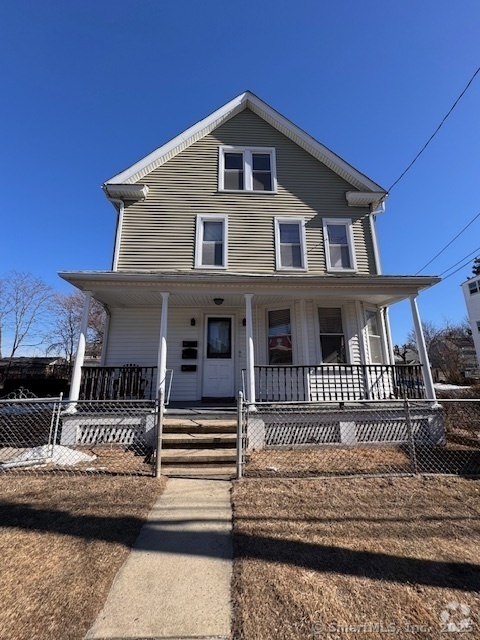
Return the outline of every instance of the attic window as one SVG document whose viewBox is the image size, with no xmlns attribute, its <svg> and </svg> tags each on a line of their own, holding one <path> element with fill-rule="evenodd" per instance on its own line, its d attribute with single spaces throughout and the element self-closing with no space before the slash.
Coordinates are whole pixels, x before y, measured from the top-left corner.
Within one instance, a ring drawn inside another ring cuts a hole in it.
<svg viewBox="0 0 480 640">
<path fill-rule="evenodd" d="M 253 148 L 222 146 L 219 150 L 219 191 L 241 192 L 255 192 L 272 193 L 276 192 L 276 172 L 275 149 L 271 148 Z"/>
</svg>

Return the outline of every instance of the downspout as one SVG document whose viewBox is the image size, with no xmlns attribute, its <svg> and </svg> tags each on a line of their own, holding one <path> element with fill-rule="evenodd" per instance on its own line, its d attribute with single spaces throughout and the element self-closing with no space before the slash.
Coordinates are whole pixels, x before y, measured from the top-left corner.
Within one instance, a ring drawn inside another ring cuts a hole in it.
<svg viewBox="0 0 480 640">
<path fill-rule="evenodd" d="M 376 215 L 384 213 L 385 209 L 385 204 L 383 200 L 376 209 L 372 211 L 372 205 L 370 205 L 370 212 L 369 216 L 370 228 L 372 238 L 374 257 L 376 272 L 377 275 L 382 275 L 382 271 L 380 259 L 378 240 L 375 223 L 376 219 Z"/>
<path fill-rule="evenodd" d="M 124 210 L 125 206 L 124 201 L 120 199 L 111 197 L 108 191 L 108 187 L 105 185 L 103 185 L 103 189 L 105 193 L 108 200 L 114 204 L 118 204 L 118 213 L 116 230 L 115 237 L 114 253 L 112 263 L 112 271 L 117 271 L 122 233 L 123 225 Z"/>
</svg>

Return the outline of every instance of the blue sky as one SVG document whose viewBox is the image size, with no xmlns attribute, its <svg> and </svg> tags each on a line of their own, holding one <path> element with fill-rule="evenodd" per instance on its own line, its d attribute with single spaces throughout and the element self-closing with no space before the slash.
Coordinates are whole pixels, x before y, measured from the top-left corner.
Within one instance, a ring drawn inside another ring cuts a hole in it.
<svg viewBox="0 0 480 640">
<path fill-rule="evenodd" d="M 238 3 L 215 0 L 166 2 L 161 0 L 60 2 L 16 0 L 1 7 L 0 70 L 2 80 L 0 166 L 3 187 L 0 274 L 13 269 L 35 273 L 61 291 L 69 287 L 55 275 L 59 270 L 110 269 L 116 215 L 99 188 L 102 183 L 247 88 L 386 189 L 394 182 L 436 127 L 480 63 L 479 37 L 480 5 L 477 0 L 425 0 L 379 1 L 338 0 L 334 3 L 305 0 L 295 2 L 248 0 Z M 435 139 L 405 178 L 393 189 L 384 215 L 377 222 L 385 274 L 414 274 L 480 211 L 476 196 L 480 172 L 480 130 L 478 124 L 480 81 L 479 75 Z M 420 296 L 419 303 L 422 319 L 437 322 L 462 320 L 466 313 L 460 284 L 471 273 L 470 266 Z M 424 274 L 439 274 L 480 245 L 480 218 Z M 408 304 L 393 306 L 391 313 L 394 342 L 403 342 L 412 324 Z"/>
</svg>

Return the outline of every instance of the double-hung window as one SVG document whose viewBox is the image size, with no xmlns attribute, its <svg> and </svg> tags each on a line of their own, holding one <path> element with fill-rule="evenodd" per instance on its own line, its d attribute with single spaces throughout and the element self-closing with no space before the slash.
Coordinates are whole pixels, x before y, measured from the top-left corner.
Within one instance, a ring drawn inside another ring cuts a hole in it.
<svg viewBox="0 0 480 640">
<path fill-rule="evenodd" d="M 196 226 L 196 243 L 195 268 L 206 268 L 223 269 L 227 267 L 227 216 L 219 215 L 198 215 Z"/>
<path fill-rule="evenodd" d="M 255 148 L 220 146 L 219 151 L 219 191 L 263 192 L 272 193 L 276 192 L 276 161 L 274 148 Z"/>
<path fill-rule="evenodd" d="M 343 328 L 341 308 L 334 308 L 320 307 L 318 311 L 320 338 L 321 359 L 323 363 L 347 363 L 346 354 L 345 337 Z"/>
<path fill-rule="evenodd" d="M 293 218 L 275 217 L 275 224 L 276 270 L 307 270 L 306 244 L 305 239 L 305 226 L 303 218 Z"/>
<path fill-rule="evenodd" d="M 348 219 L 324 219 L 323 224 L 323 229 L 325 245 L 326 262 L 328 271 L 346 272 L 352 272 L 356 271 L 356 264 L 352 226 L 352 221 Z"/>
<path fill-rule="evenodd" d="M 379 319 L 377 311 L 366 309 L 366 326 L 370 356 L 370 362 L 373 364 L 383 364 L 383 358 L 382 339 Z"/>
<path fill-rule="evenodd" d="M 273 310 L 268 312 L 268 363 L 271 364 L 285 365 L 292 364 L 292 351 L 290 309 L 285 309 Z"/>
<path fill-rule="evenodd" d="M 472 295 L 479 292 L 479 287 L 480 281 L 475 281 L 470 283 L 469 282 L 468 288 L 469 286 L 470 295 Z"/>
</svg>

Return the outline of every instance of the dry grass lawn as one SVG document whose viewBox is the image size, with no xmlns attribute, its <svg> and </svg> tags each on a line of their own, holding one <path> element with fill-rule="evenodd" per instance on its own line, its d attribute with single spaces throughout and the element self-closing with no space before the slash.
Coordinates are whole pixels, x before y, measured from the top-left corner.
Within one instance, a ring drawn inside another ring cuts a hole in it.
<svg viewBox="0 0 480 640">
<path fill-rule="evenodd" d="M 386 637 L 438 639 L 448 637 L 480 638 L 480 481 L 457 478 L 431 478 L 277 479 L 246 479 L 235 483 L 233 491 L 234 517 L 234 568 L 233 587 L 235 640 L 247 640 L 337 638 L 381 640 Z M 444 625 L 470 617 L 473 631 L 467 633 L 442 633 L 442 613 L 445 609 L 451 616 Z"/>
<path fill-rule="evenodd" d="M 163 489 L 164 482 L 142 477 L 88 476 L 6 476 L 0 477 L 0 571 L 1 575 L 0 592 L 1 603 L 0 624 L 0 640 L 75 640 L 83 638 L 102 606 L 114 577 L 127 555 L 152 505 Z"/>
</svg>

